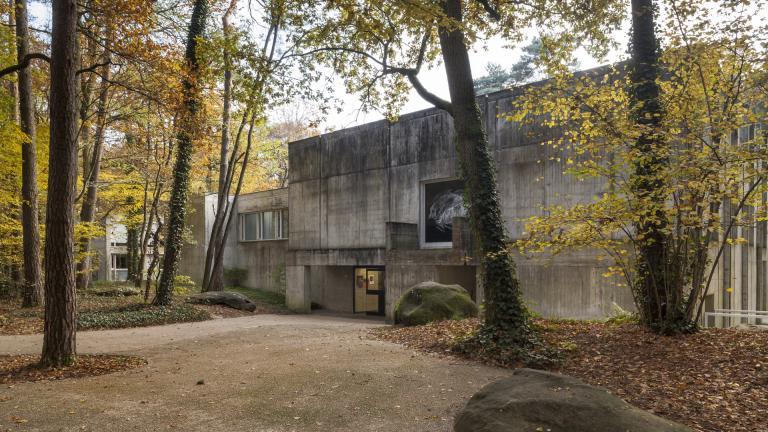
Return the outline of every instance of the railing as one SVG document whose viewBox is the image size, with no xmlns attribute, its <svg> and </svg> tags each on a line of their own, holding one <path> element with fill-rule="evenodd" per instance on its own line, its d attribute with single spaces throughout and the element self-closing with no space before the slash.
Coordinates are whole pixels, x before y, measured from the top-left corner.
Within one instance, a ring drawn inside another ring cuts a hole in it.
<svg viewBox="0 0 768 432">
<path fill-rule="evenodd" d="M 128 269 L 112 269 L 111 272 L 111 280 L 114 281 L 126 281 L 128 276 Z"/>
<path fill-rule="evenodd" d="M 754 324 L 759 325 L 768 325 L 768 311 L 748 310 L 716 309 L 710 312 L 705 312 L 704 326 L 709 327 L 709 317 L 715 318 L 719 317 L 728 318 L 742 318 L 753 319 L 755 320 Z"/>
</svg>

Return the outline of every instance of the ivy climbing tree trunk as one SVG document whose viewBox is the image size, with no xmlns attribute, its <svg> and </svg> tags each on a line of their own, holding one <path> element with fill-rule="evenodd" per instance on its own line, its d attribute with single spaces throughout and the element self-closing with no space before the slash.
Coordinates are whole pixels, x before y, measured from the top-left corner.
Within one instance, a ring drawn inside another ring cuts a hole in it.
<svg viewBox="0 0 768 432">
<path fill-rule="evenodd" d="M 514 263 L 506 248 L 506 232 L 501 213 L 496 178 L 496 168 L 489 149 L 487 137 L 481 119 L 481 112 L 477 103 L 465 36 L 459 27 L 439 28 L 441 53 L 445 66 L 451 102 L 448 107 L 453 118 L 460 171 L 465 184 L 466 203 L 473 231 L 476 235 L 482 266 L 482 282 L 485 292 L 485 322 L 477 339 L 486 349 L 495 350 L 501 355 L 517 355 L 524 360 L 529 360 L 530 349 L 539 342 L 530 324 L 528 311 L 524 305 Z M 445 0 L 442 4 L 446 16 L 457 22 L 462 22 L 462 0 Z"/>
<path fill-rule="evenodd" d="M 78 149 L 77 142 L 77 71 L 79 64 L 77 41 L 78 4 L 76 0 L 52 0 L 52 12 L 50 98 L 50 141 L 48 195 L 46 215 L 45 270 L 45 321 L 41 365 L 49 367 L 57 367 L 70 364 L 74 361 L 76 353 L 76 304 L 74 250 L 74 206 L 76 187 Z"/>
<path fill-rule="evenodd" d="M 632 84 L 632 115 L 641 132 L 633 148 L 633 169 L 631 185 L 637 209 L 636 238 L 639 246 L 636 261 L 636 287 L 642 321 L 650 328 L 661 333 L 676 333 L 688 327 L 682 300 L 676 296 L 683 292 L 670 285 L 675 282 L 668 277 L 671 263 L 668 258 L 665 231 L 668 225 L 665 209 L 667 196 L 665 180 L 665 168 L 668 162 L 666 144 L 661 131 L 663 112 L 660 99 L 661 90 L 657 81 L 660 77 L 659 55 L 660 51 L 655 29 L 655 6 L 653 0 L 632 0 L 632 21 L 631 44 L 632 66 L 631 76 Z"/>
<path fill-rule="evenodd" d="M 27 137 L 22 145 L 22 215 L 24 280 L 23 307 L 32 307 L 41 304 L 43 297 L 43 287 L 40 260 L 40 240 L 38 214 L 38 205 L 36 135 L 34 105 L 32 93 L 32 82 L 31 71 L 28 67 L 18 70 L 18 94 L 20 127 Z M 28 8 L 27 0 L 16 0 L 16 30 L 17 56 L 21 59 L 25 58 L 29 52 Z"/>
<path fill-rule="evenodd" d="M 209 13 L 209 5 L 207 0 L 195 0 L 194 7 L 190 23 L 186 45 L 185 57 L 187 64 L 187 73 L 183 81 L 184 101 L 184 111 L 181 116 L 177 134 L 177 153 L 175 162 L 173 183 L 169 205 L 168 224 L 163 262 L 162 272 L 156 295 L 153 303 L 157 305 L 168 305 L 171 301 L 174 281 L 181 252 L 185 222 L 189 179 L 195 126 L 194 121 L 200 105 L 197 83 L 198 66 L 197 55 L 197 39 L 203 35 L 207 18 Z"/>
</svg>

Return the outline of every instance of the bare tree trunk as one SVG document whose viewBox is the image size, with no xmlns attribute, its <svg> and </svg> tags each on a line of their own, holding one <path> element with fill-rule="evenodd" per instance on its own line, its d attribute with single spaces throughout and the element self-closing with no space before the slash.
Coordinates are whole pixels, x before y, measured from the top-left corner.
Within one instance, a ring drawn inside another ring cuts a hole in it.
<svg viewBox="0 0 768 432">
<path fill-rule="evenodd" d="M 478 239 L 478 245 L 483 269 L 482 276 L 485 293 L 485 320 L 481 339 L 492 341 L 505 355 L 515 352 L 523 358 L 527 354 L 527 349 L 538 342 L 530 325 L 529 315 L 523 303 L 514 262 L 506 249 L 506 231 L 500 208 L 496 177 L 496 168 L 488 147 L 487 137 L 481 121 L 481 112 L 476 100 L 471 69 L 464 35 L 459 27 L 440 28 L 440 44 L 451 98 L 450 108 L 454 123 L 457 151 L 462 179 L 465 183 L 467 205 L 473 230 Z M 445 0 L 442 4 L 447 16 L 458 22 L 462 22 L 462 9 L 461 0 Z"/>
<path fill-rule="evenodd" d="M 228 174 L 229 140 L 231 116 L 231 100 L 232 70 L 230 47 L 232 27 L 229 21 L 237 6 L 237 0 L 231 0 L 230 4 L 222 19 L 222 25 L 225 42 L 223 53 L 224 67 L 224 85 L 220 158 L 217 205 L 214 224 L 214 228 L 211 232 L 206 257 L 202 291 L 211 291 L 213 286 L 220 290 L 224 289 L 224 265 L 213 265 L 213 259 L 218 256 L 217 250 L 224 247 L 217 227 L 223 223 L 228 206 L 228 191 L 231 185 L 227 184 Z"/>
<path fill-rule="evenodd" d="M 137 227 L 129 226 L 127 230 L 127 260 L 128 268 L 127 281 L 134 280 L 137 276 L 137 274 L 143 273 L 143 268 L 139 268 L 138 255 L 139 246 L 138 241 L 138 232 Z"/>
<path fill-rule="evenodd" d="M 36 132 L 31 72 L 30 68 L 23 68 L 18 71 L 19 114 L 21 129 L 27 135 L 22 147 L 22 215 L 24 274 L 24 287 L 23 306 L 28 307 L 36 306 L 42 303 L 43 297 L 43 286 L 40 259 L 40 239 L 38 213 L 38 202 L 36 148 Z M 28 7 L 26 0 L 16 0 L 16 22 L 17 52 L 18 58 L 24 58 L 29 52 Z"/>
<path fill-rule="evenodd" d="M 220 246 L 216 251 L 212 273 L 215 274 L 220 271 L 223 275 L 223 263 L 224 247 L 229 235 L 234 213 L 240 194 L 247 167 L 252 146 L 254 123 L 256 118 L 255 113 L 252 113 L 250 118 L 246 149 L 243 158 L 237 185 L 231 206 L 223 211 L 223 215 L 227 217 L 220 236 Z M 223 278 L 219 280 L 211 279 L 210 291 L 224 291 Z M 231 184 L 232 179 L 230 174 L 229 184 Z"/>
<path fill-rule="evenodd" d="M 77 37 L 78 6 L 76 0 L 52 0 L 52 8 L 50 114 L 50 145 L 45 254 L 45 322 L 41 364 L 50 368 L 71 364 L 76 357 L 76 305 L 74 243 L 74 205 L 76 190 L 77 166 L 77 72 L 79 65 Z"/>
<path fill-rule="evenodd" d="M 149 246 L 149 242 L 153 235 L 153 226 L 155 223 L 155 214 L 157 210 L 161 193 L 162 185 L 159 181 L 160 168 L 155 178 L 154 185 L 154 189 L 152 193 L 152 201 L 148 203 L 146 196 L 149 192 L 145 190 L 144 209 L 143 230 L 138 261 L 142 263 L 134 281 L 136 287 L 140 287 L 144 273 L 143 264 L 146 260 L 147 250 Z M 145 186 L 148 190 L 150 184 L 147 182 Z"/>
<path fill-rule="evenodd" d="M 143 263 L 145 260 L 147 241 L 150 235 L 150 231 L 147 226 L 149 222 L 151 226 L 151 220 L 147 220 L 151 218 L 151 212 L 148 216 L 148 206 L 149 202 L 148 198 L 149 194 L 149 188 L 150 182 L 148 177 L 146 176 L 143 187 L 142 212 L 142 220 L 141 227 L 139 231 L 140 244 L 139 249 L 139 261 Z M 135 287 L 140 288 L 143 276 L 143 267 L 133 280 Z M 146 150 L 147 154 L 145 159 L 149 161 L 149 143 Z"/>
<path fill-rule="evenodd" d="M 96 130 L 90 164 L 83 167 L 84 177 L 87 187 L 80 214 L 80 221 L 84 223 L 90 223 L 94 221 L 97 201 L 98 185 L 104 137 L 106 127 L 107 107 L 109 96 L 109 90 L 110 64 L 102 67 L 97 111 Z M 77 266 L 77 275 L 76 284 L 78 289 L 87 289 L 91 281 L 90 237 L 85 236 L 79 239 L 79 245 L 80 251 L 84 256 Z M 104 62 L 108 63 L 110 59 L 109 46 L 110 30 L 106 29 L 107 38 L 105 45 Z"/>
<path fill-rule="evenodd" d="M 10 80 L 6 81 L 7 89 L 13 103 L 13 120 L 20 125 L 20 113 L 18 89 L 18 83 Z M 9 269 L 11 283 L 16 287 L 20 287 L 23 294 L 24 288 L 23 268 L 16 264 L 12 264 Z M 8 4 L 9 8 L 8 13 L 8 23 L 9 28 L 16 28 L 15 0 L 8 0 Z M 19 215 L 19 216 L 23 231 L 23 210 Z M 23 241 L 23 232 L 22 233 L 22 243 Z M 21 307 L 25 307 L 23 303 Z"/>
<path fill-rule="evenodd" d="M 246 124 L 248 124 L 253 115 L 252 111 L 248 110 L 243 113 L 230 157 L 224 183 L 225 187 L 220 196 L 226 197 L 227 199 L 218 201 L 221 207 L 217 208 L 216 214 L 212 228 L 208 247 L 206 251 L 206 258 L 203 281 L 203 291 L 219 291 L 224 289 L 223 284 L 223 263 L 216 263 L 217 257 L 221 256 L 223 261 L 223 253 L 219 255 L 219 249 L 223 249 L 225 242 L 224 237 L 224 233 L 228 226 L 226 222 L 227 216 L 237 200 L 237 193 L 235 196 L 232 203 L 228 200 L 234 176 L 235 166 L 235 162 L 238 156 L 242 133 Z M 211 288 L 214 282 L 218 284 L 217 289 Z M 217 279 L 213 276 L 219 273 L 222 277 Z"/>
<path fill-rule="evenodd" d="M 163 228 L 163 225 L 157 213 L 157 207 L 154 208 L 155 215 L 158 221 L 157 226 L 152 235 L 154 245 L 152 248 L 152 257 L 147 269 L 144 296 L 144 302 L 148 301 L 152 282 L 153 282 L 153 274 L 160 260 L 159 247 L 160 249 L 160 234 Z"/>
<path fill-rule="evenodd" d="M 192 16 L 189 28 L 185 58 L 188 64 L 187 75 L 183 83 L 185 112 L 181 116 L 177 136 L 177 149 L 176 162 L 174 168 L 174 180 L 169 207 L 168 228 L 162 273 L 156 295 L 153 303 L 157 305 L 169 305 L 172 298 L 173 285 L 183 243 L 182 235 L 185 225 L 189 177 L 191 164 L 196 115 L 199 109 L 199 91 L 196 79 L 199 68 L 197 58 L 197 38 L 203 35 L 209 10 L 208 0 L 195 0 Z"/>
</svg>

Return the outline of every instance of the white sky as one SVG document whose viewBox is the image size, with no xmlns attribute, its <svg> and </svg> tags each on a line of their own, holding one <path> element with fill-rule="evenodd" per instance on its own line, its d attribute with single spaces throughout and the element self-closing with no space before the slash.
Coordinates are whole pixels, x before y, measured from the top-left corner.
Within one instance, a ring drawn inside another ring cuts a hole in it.
<svg viewBox="0 0 768 432">
<path fill-rule="evenodd" d="M 334 97 L 340 100 L 341 113 L 337 113 L 336 109 L 330 110 L 328 117 L 320 124 L 321 131 L 336 130 L 382 119 L 382 114 L 377 112 L 361 112 L 361 104 L 357 95 L 347 94 L 343 85 L 340 81 L 335 87 Z M 470 54 L 470 59 L 474 77 L 479 77 L 485 74 L 486 65 L 490 62 L 496 63 L 507 69 L 519 60 L 521 52 L 520 47 L 510 48 L 506 47 L 504 41 L 497 37 L 486 42 L 484 47 L 477 46 Z M 444 98 L 448 99 L 448 89 L 443 66 L 441 64 L 430 69 L 424 68 L 418 77 L 430 91 Z M 598 61 L 583 51 L 577 52 L 577 58 L 579 62 L 579 69 L 587 69 L 617 60 L 626 50 L 626 31 L 620 31 L 615 36 L 620 40 L 618 50 L 610 53 L 608 57 L 603 62 Z M 31 25 L 40 28 L 50 28 L 51 5 L 33 0 L 29 3 Z M 401 110 L 402 114 L 429 108 L 433 106 L 422 99 L 415 91 L 411 89 L 406 103 Z M 533 31 L 531 37 L 535 36 L 537 32 Z"/>
<path fill-rule="evenodd" d="M 508 69 L 520 59 L 522 46 L 513 48 L 506 47 L 503 40 L 497 38 L 488 41 L 484 48 L 477 47 L 470 54 L 470 60 L 473 74 L 475 78 L 485 75 L 487 63 L 496 63 L 501 65 L 504 69 Z M 343 111 L 337 115 L 334 110 L 321 125 L 322 130 L 336 130 L 382 119 L 382 114 L 375 112 L 364 113 L 359 110 L 361 104 L 357 95 L 347 94 L 343 86 L 338 86 L 336 96 L 344 101 L 342 105 Z M 448 99 L 449 95 L 444 66 L 440 64 L 432 69 L 426 69 L 421 71 L 419 78 L 428 90 L 443 98 Z M 622 43 L 617 52 L 611 52 L 605 60 L 600 62 L 583 50 L 579 50 L 576 54 L 580 70 L 592 68 L 608 63 L 616 61 L 626 49 L 626 43 Z M 401 110 L 401 114 L 412 112 L 433 107 L 421 98 L 412 88 L 408 96 L 408 101 Z"/>
</svg>

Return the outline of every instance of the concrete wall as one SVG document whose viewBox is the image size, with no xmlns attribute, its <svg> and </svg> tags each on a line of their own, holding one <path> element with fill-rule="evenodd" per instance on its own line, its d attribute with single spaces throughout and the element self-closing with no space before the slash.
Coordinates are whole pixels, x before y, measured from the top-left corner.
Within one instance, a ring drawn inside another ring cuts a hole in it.
<svg viewBox="0 0 768 432">
<path fill-rule="evenodd" d="M 354 266 L 313 266 L 311 269 L 311 301 L 316 304 L 321 305 L 323 309 L 345 313 L 353 313 L 353 298 Z"/>
<path fill-rule="evenodd" d="M 388 167 L 389 129 L 387 123 L 382 121 L 359 128 L 346 129 L 338 132 L 293 143 L 289 146 L 290 181 L 289 206 L 292 216 L 292 229 L 289 244 L 290 250 L 383 248 L 385 244 L 385 223 L 389 220 L 388 205 Z"/>
<path fill-rule="evenodd" d="M 243 195 L 239 198 L 236 210 L 239 218 L 233 221 L 233 225 L 226 249 L 231 254 L 224 260 L 227 268 L 235 267 L 247 270 L 247 276 L 244 285 L 251 288 L 277 292 L 285 290 L 286 255 L 288 240 L 283 239 L 256 241 L 242 241 L 241 237 L 239 215 L 259 211 L 274 210 L 288 208 L 288 188 L 272 190 Z M 293 222 L 293 214 L 289 214 L 289 232 L 291 231 Z"/>
<path fill-rule="evenodd" d="M 187 231 L 178 266 L 177 274 L 191 277 L 198 285 L 202 284 L 208 240 L 210 235 L 214 215 L 216 206 L 216 194 L 210 194 L 200 197 L 195 197 L 189 200 L 186 221 Z"/>
</svg>

